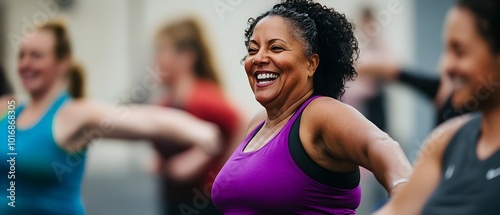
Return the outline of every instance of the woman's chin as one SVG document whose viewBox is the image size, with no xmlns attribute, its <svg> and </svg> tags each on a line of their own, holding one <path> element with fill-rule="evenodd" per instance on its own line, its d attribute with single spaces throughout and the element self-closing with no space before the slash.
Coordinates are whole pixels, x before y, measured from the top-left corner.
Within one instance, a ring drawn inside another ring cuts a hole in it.
<svg viewBox="0 0 500 215">
<path fill-rule="evenodd" d="M 455 109 L 464 108 L 471 108 L 474 106 L 479 105 L 475 103 L 477 101 L 469 98 L 473 98 L 474 97 L 470 96 L 458 94 L 455 93 L 452 97 L 452 105 Z"/>
<path fill-rule="evenodd" d="M 23 84 L 23 87 L 26 92 L 31 95 L 35 95 L 44 90 L 44 87 L 39 84 L 35 83 L 27 83 Z"/>
<path fill-rule="evenodd" d="M 273 101 L 276 97 L 277 96 L 273 96 L 268 94 L 267 95 L 262 93 L 257 93 L 256 95 L 255 93 L 255 98 L 257 102 L 258 102 L 262 105 L 265 106 L 265 104 L 267 104 Z"/>
</svg>

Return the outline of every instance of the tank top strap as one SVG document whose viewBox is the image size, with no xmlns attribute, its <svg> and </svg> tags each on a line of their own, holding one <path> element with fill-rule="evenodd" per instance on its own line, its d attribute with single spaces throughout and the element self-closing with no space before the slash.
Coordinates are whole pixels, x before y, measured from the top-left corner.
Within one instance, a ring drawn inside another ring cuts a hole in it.
<svg viewBox="0 0 500 215">
<path fill-rule="evenodd" d="M 297 118 L 303 111 L 308 105 L 311 102 L 315 99 L 322 97 L 320 96 L 312 96 L 306 100 L 299 108 L 294 114 L 291 119 L 286 123 L 292 125 L 294 123 Z"/>
<path fill-rule="evenodd" d="M 42 117 L 39 122 L 34 125 L 35 126 L 41 125 L 48 126 L 50 127 L 48 128 L 52 128 L 51 126 L 53 119 L 54 116 L 59 109 L 66 101 L 72 99 L 66 91 L 64 91 L 53 101 L 50 107 L 45 113 Z M 17 119 L 25 108 L 25 104 L 20 104 L 16 109 L 15 115 Z M 35 127 L 30 128 L 31 129 Z"/>
<path fill-rule="evenodd" d="M 25 108 L 25 104 L 22 104 L 18 106 L 15 110 L 15 117 L 18 118 L 20 114 L 24 109 Z"/>
<path fill-rule="evenodd" d="M 46 115 L 49 116 L 54 116 L 61 106 L 67 101 L 71 99 L 70 95 L 65 91 L 53 102 L 53 103 L 49 110 L 47 111 Z"/>
<path fill-rule="evenodd" d="M 66 101 L 71 99 L 70 95 L 65 91 L 61 93 L 51 105 L 49 109 L 45 114 L 46 116 L 48 115 L 55 114 L 62 104 L 64 104 Z M 26 104 L 21 104 L 16 108 L 16 112 L 15 114 L 17 118 L 24 109 Z"/>
</svg>

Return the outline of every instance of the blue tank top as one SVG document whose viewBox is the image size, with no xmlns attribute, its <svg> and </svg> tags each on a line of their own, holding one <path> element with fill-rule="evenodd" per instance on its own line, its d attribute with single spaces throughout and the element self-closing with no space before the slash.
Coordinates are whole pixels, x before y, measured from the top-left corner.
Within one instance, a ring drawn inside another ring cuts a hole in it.
<svg viewBox="0 0 500 215">
<path fill-rule="evenodd" d="M 65 102 L 71 99 L 67 93 L 62 93 L 53 103 L 41 119 L 31 127 L 22 129 L 16 128 L 14 136 L 9 139 L 9 114 L 0 121 L 0 176 L 0 214 L 5 215 L 55 214 L 74 215 L 84 214 L 80 191 L 85 162 L 85 150 L 78 153 L 69 153 L 59 146 L 55 141 L 53 134 L 53 125 L 54 117 Z M 12 116 L 18 117 L 24 109 L 20 105 Z M 16 145 L 8 146 L 14 139 Z"/>
</svg>

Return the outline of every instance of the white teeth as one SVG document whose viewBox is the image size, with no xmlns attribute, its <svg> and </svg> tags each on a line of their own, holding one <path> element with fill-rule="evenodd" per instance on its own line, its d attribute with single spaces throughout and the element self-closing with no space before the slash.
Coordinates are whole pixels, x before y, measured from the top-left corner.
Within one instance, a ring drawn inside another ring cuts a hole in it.
<svg viewBox="0 0 500 215">
<path fill-rule="evenodd" d="M 262 81 L 258 83 L 262 84 L 265 84 L 270 82 L 272 81 Z"/>
<path fill-rule="evenodd" d="M 277 74 L 269 73 L 260 73 L 262 74 L 258 74 L 257 77 L 258 80 L 270 79 L 271 78 L 275 79 L 279 77 Z"/>
</svg>

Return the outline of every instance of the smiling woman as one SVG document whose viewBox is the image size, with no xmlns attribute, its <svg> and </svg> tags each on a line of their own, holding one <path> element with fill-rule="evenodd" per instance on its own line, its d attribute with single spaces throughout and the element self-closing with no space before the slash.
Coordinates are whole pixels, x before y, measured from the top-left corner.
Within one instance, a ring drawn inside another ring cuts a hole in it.
<svg viewBox="0 0 500 215">
<path fill-rule="evenodd" d="M 75 215 L 84 214 L 80 191 L 84 171 L 87 149 L 94 139 L 106 138 L 164 140 L 166 144 L 176 144 L 180 146 L 197 146 L 209 157 L 217 155 L 219 151 L 219 141 L 218 128 L 179 110 L 141 105 L 133 107 L 101 105 L 83 98 L 83 77 L 80 68 L 73 66 L 71 43 L 65 25 L 60 22 L 52 21 L 42 25 L 25 37 L 20 46 L 18 62 L 18 71 L 23 87 L 29 95 L 29 102 L 8 111 L 9 115 L 0 119 L 0 140 L 7 140 L 15 133 L 15 146 L 0 146 L 0 160 L 9 161 L 10 165 L 0 165 L 0 174 L 9 177 L 0 177 L 0 215 L 35 214 L 70 214 Z M 16 157 L 11 157 L 13 151 L 17 152 Z M 17 120 L 13 129 L 13 119 Z"/>
<path fill-rule="evenodd" d="M 496 0 L 458 0 L 455 6 L 449 10 L 446 20 L 444 31 L 445 50 L 442 56 L 442 65 L 443 71 L 453 82 L 452 102 L 455 107 L 462 108 L 472 104 L 481 112 L 449 120 L 436 129 L 429 137 L 408 184 L 397 197 L 393 199 L 376 214 L 411 214 L 439 215 L 444 214 L 498 214 L 500 207 L 498 203 L 500 196 L 500 135 L 500 59 L 500 2 Z"/>
<path fill-rule="evenodd" d="M 357 57 L 358 48 L 356 40 L 353 35 L 353 28 L 344 15 L 335 10 L 309 0 L 287 0 L 277 4 L 271 9 L 254 19 L 249 19 L 249 26 L 245 33 L 248 54 L 244 59 L 244 66 L 249 83 L 257 101 L 265 108 L 266 112 L 256 116 L 250 125 L 247 137 L 236 150 L 216 178 L 212 191 L 213 203 L 225 214 L 354 214 L 360 202 L 359 165 L 374 172 L 377 178 L 390 194 L 394 194 L 410 174 L 411 167 L 398 144 L 354 109 L 336 100 L 343 94 L 345 82 L 352 79 L 356 74 L 353 66 Z"/>
</svg>

